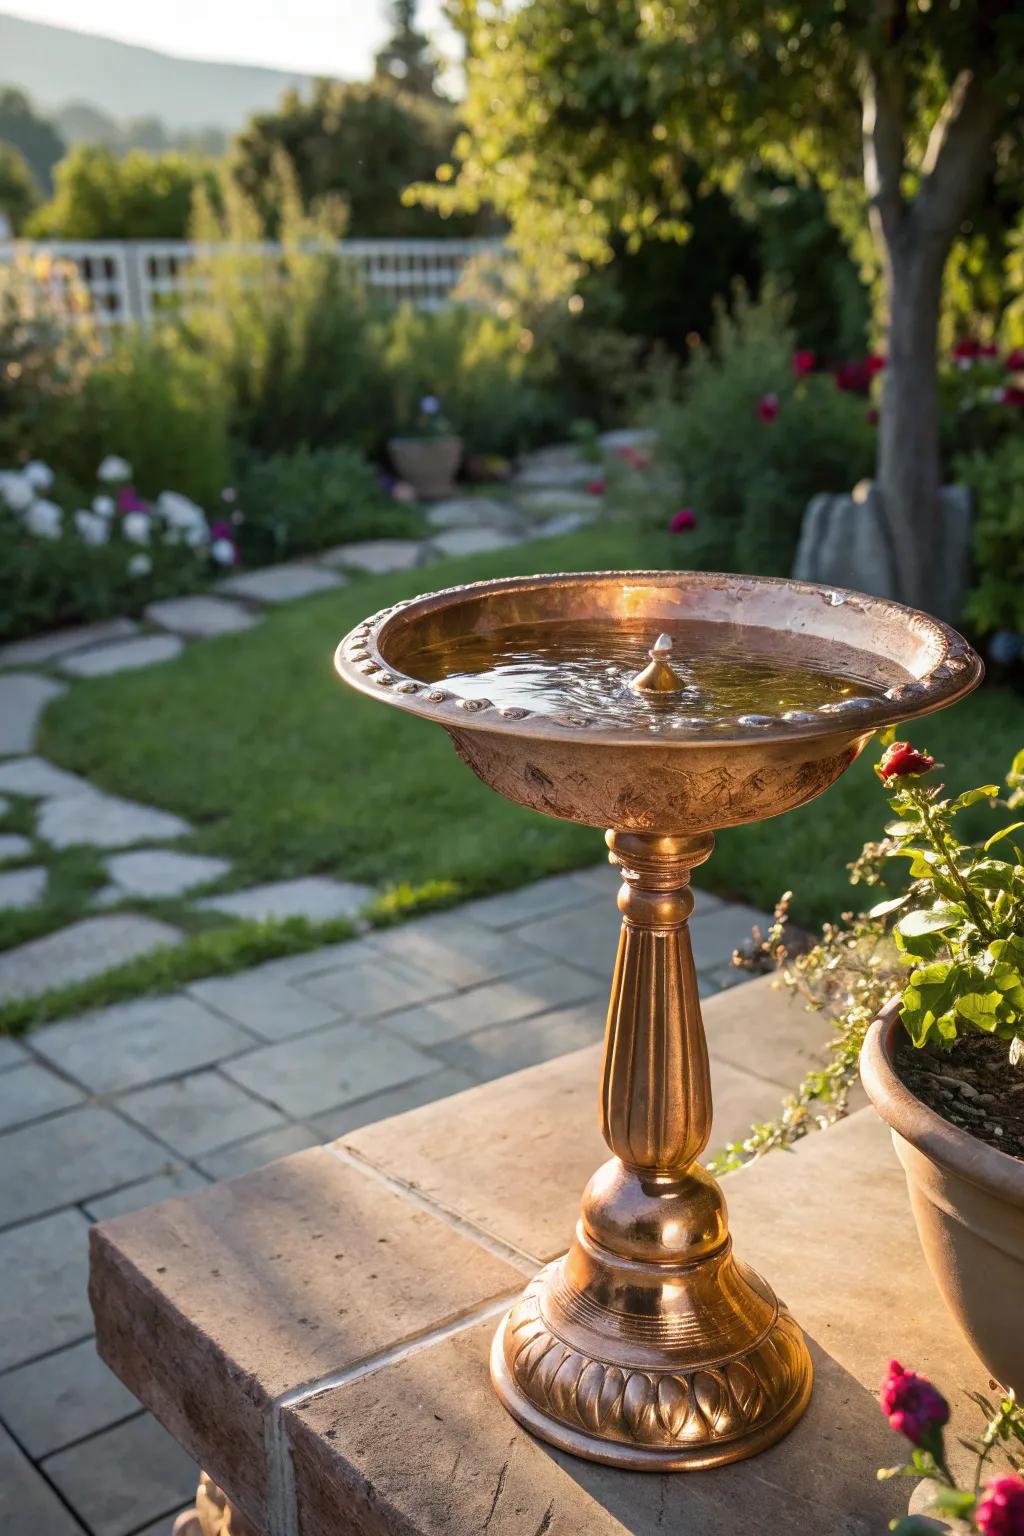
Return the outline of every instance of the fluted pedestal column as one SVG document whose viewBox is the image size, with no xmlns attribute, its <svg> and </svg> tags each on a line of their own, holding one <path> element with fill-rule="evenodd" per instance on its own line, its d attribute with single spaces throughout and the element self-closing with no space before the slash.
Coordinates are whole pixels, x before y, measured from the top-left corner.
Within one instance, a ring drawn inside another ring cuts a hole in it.
<svg viewBox="0 0 1024 1536">
<path fill-rule="evenodd" d="M 688 928 L 693 902 L 688 876 L 713 850 L 713 834 L 683 837 L 608 832 L 607 843 L 625 878 L 618 897 L 623 920 L 609 1007 L 599 1107 L 603 1134 L 614 1156 L 596 1172 L 585 1192 L 570 1253 L 543 1269 L 504 1318 L 494 1341 L 490 1368 L 497 1393 L 516 1418 L 549 1442 L 590 1459 L 640 1468 L 685 1470 L 718 1465 L 756 1453 L 784 1435 L 805 1409 L 811 1389 L 811 1363 L 800 1330 L 762 1279 L 733 1256 L 724 1199 L 717 1184 L 696 1161 L 711 1136 L 711 1103 L 708 1060 Z"/>
</svg>

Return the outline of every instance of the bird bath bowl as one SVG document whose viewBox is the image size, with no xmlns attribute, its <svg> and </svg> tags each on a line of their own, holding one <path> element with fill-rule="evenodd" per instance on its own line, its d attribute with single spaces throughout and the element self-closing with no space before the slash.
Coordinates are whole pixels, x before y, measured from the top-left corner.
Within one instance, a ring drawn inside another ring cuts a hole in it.
<svg viewBox="0 0 1024 1536">
<path fill-rule="evenodd" d="M 697 1162 L 712 1130 L 708 1060 L 688 928 L 691 869 L 710 857 L 716 829 L 760 820 L 801 805 L 830 787 L 879 728 L 939 709 L 968 693 L 983 675 L 980 660 L 957 633 L 921 612 L 859 594 L 784 580 L 688 572 L 620 572 L 501 579 L 427 595 L 378 613 L 353 629 L 335 653 L 339 676 L 364 693 L 445 726 L 462 761 L 496 791 L 534 810 L 601 828 L 624 881 L 617 900 L 623 919 L 611 990 L 600 1089 L 600 1124 L 613 1156 L 589 1181 L 571 1249 L 539 1273 L 505 1316 L 494 1339 L 490 1373 L 500 1400 L 523 1425 L 560 1448 L 608 1464 L 660 1470 L 710 1467 L 747 1457 L 775 1442 L 798 1420 L 810 1398 L 812 1367 L 801 1331 L 764 1280 L 734 1256 L 720 1187 Z"/>
</svg>

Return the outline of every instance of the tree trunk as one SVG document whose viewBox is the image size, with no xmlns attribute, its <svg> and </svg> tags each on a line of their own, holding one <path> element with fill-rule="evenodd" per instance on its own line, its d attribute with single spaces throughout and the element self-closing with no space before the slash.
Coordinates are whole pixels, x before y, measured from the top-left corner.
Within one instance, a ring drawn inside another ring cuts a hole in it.
<svg viewBox="0 0 1024 1536">
<path fill-rule="evenodd" d="M 900 599 L 915 606 L 928 607 L 938 589 L 937 576 L 943 557 L 939 500 L 941 483 L 937 347 L 943 272 L 949 243 L 906 229 L 909 238 L 887 253 L 888 351 L 878 449 L 877 482 L 890 539 Z"/>
</svg>

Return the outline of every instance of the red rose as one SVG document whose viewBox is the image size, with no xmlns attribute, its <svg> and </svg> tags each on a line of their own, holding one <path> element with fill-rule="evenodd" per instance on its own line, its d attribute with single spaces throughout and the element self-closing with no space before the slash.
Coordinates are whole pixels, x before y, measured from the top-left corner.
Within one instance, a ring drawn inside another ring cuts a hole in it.
<svg viewBox="0 0 1024 1536">
<path fill-rule="evenodd" d="M 879 1395 L 880 1404 L 892 1427 L 904 1435 L 917 1447 L 935 1441 L 937 1433 L 949 1420 L 949 1406 L 945 1399 L 928 1380 L 911 1371 L 907 1371 L 896 1361 L 891 1361 Z"/>
<path fill-rule="evenodd" d="M 692 510 L 687 507 L 676 512 L 671 519 L 669 524 L 670 530 L 674 533 L 693 530 L 696 526 L 696 517 Z"/>
<path fill-rule="evenodd" d="M 795 377 L 799 379 L 808 375 L 814 371 L 817 365 L 816 353 L 809 349 L 795 351 L 792 358 L 792 369 Z"/>
<path fill-rule="evenodd" d="M 959 339 L 954 345 L 951 351 L 952 357 L 961 363 L 975 361 L 981 354 L 981 345 L 975 338 L 965 337 Z"/>
<path fill-rule="evenodd" d="M 604 494 L 605 490 L 605 480 L 598 478 L 587 483 L 585 487 L 586 493 L 593 496 L 600 496 Z"/>
<path fill-rule="evenodd" d="M 986 358 L 993 358 L 998 356 L 999 348 L 995 342 L 984 343 L 979 345 L 978 356 Z"/>
<path fill-rule="evenodd" d="M 876 375 L 885 369 L 887 360 L 885 356 L 881 354 L 871 354 L 866 360 L 867 369 L 870 375 Z"/>
<path fill-rule="evenodd" d="M 869 359 L 841 364 L 835 372 L 836 385 L 841 391 L 866 394 L 870 388 L 872 378 L 877 369 L 873 368 Z"/>
<path fill-rule="evenodd" d="M 777 394 L 771 393 L 762 396 L 757 403 L 757 414 L 762 423 L 772 423 L 777 419 L 779 412 L 779 402 Z"/>
<path fill-rule="evenodd" d="M 1024 1481 L 1018 1476 L 1008 1475 L 992 1480 L 985 1488 L 974 1510 L 974 1520 L 978 1530 L 986 1536 L 1024 1536 Z"/>
<path fill-rule="evenodd" d="M 894 742 L 887 748 L 875 769 L 880 780 L 887 785 L 893 778 L 912 777 L 926 773 L 935 766 L 936 760 L 930 755 L 918 751 L 906 742 Z"/>
<path fill-rule="evenodd" d="M 1003 387 L 999 397 L 1001 403 L 1018 408 L 1024 407 L 1024 388 L 1016 385 Z"/>
<path fill-rule="evenodd" d="M 1005 366 L 1007 370 L 1011 372 L 1024 371 L 1024 347 L 1019 347 L 1012 350 L 1007 356 L 1005 360 Z"/>
</svg>

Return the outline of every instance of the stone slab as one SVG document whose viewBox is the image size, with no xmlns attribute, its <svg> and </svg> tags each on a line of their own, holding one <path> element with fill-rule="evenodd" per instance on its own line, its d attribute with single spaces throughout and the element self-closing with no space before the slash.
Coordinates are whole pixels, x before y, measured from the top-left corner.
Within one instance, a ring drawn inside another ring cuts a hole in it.
<svg viewBox="0 0 1024 1536">
<path fill-rule="evenodd" d="M 81 1090 L 48 1068 L 31 1061 L 25 1061 L 0 1075 L 0 1132 L 57 1112 L 81 1102 L 84 1096 Z"/>
<path fill-rule="evenodd" d="M 286 1124 L 280 1114 L 215 1071 L 204 1071 L 172 1079 L 126 1094 L 117 1100 L 119 1111 L 179 1155 L 191 1159 L 261 1132 L 274 1130 Z"/>
<path fill-rule="evenodd" d="M 390 572 L 411 569 L 419 563 L 422 557 L 424 546 L 421 541 L 410 539 L 386 539 L 339 546 L 320 556 L 320 563 L 343 568 L 349 568 L 371 574 L 382 574 Z"/>
<path fill-rule="evenodd" d="M 584 905 L 595 899 L 594 894 L 576 874 L 562 874 L 531 883 L 518 889 L 466 903 L 458 909 L 463 920 L 493 928 L 499 931 L 536 919 L 542 915 Z"/>
<path fill-rule="evenodd" d="M 26 867 L 0 873 L 0 909 L 23 910 L 38 904 L 45 893 L 48 881 L 48 872 L 44 866 L 28 866 Z"/>
<path fill-rule="evenodd" d="M 0 646 L 0 666 L 19 667 L 45 663 L 86 648 L 125 638 L 137 633 L 138 625 L 126 618 L 120 617 L 56 631 Z"/>
<path fill-rule="evenodd" d="M 178 930 L 161 921 L 129 913 L 88 918 L 0 955 L 0 1002 L 43 995 L 49 990 L 86 980 L 159 948 L 178 943 L 181 937 Z"/>
<path fill-rule="evenodd" d="M 362 1536 L 470 1536 L 485 1529 L 489 1536 L 579 1536 L 653 1536 L 658 1530 L 732 1536 L 740 1527 L 752 1536 L 872 1536 L 906 1508 L 912 1484 L 877 1483 L 874 1469 L 899 1457 L 900 1445 L 877 1408 L 877 1388 L 891 1354 L 957 1389 L 984 1386 L 984 1374 L 957 1335 L 927 1275 L 907 1209 L 904 1181 L 884 1128 L 868 1110 L 827 1134 L 809 1139 L 793 1157 L 773 1156 L 727 1181 L 736 1249 L 771 1278 L 808 1333 L 816 1370 L 815 1392 L 807 1415 L 787 1438 L 755 1459 L 703 1475 L 661 1476 L 601 1468 L 543 1447 L 511 1421 L 489 1389 L 487 1355 L 493 1322 L 480 1323 L 285 1413 L 302 1536 L 332 1536 L 340 1507 Z M 954 1404 L 953 1435 L 977 1421 L 959 1389 Z M 522 1177 L 543 1179 L 543 1168 L 524 1160 Z"/>
<path fill-rule="evenodd" d="M 121 894 L 154 899 L 176 896 L 223 877 L 230 869 L 230 864 L 224 859 L 164 849 L 139 849 L 115 855 L 104 861 L 108 875 Z"/>
<path fill-rule="evenodd" d="M 174 635 L 144 635 L 73 654 L 64 658 L 59 664 L 62 671 L 76 678 L 94 678 L 142 668 L 174 659 L 183 651 L 183 643 Z"/>
<path fill-rule="evenodd" d="M 493 1025 L 437 1043 L 433 1052 L 450 1066 L 464 1071 L 478 1082 L 486 1082 L 600 1042 L 603 1038 L 607 1005 L 605 999 L 597 997 L 574 1007 L 557 1009 L 529 1018 Z"/>
<path fill-rule="evenodd" d="M 730 963 L 733 950 L 752 941 L 752 930 L 756 924 L 762 934 L 766 934 L 772 923 L 771 915 L 743 904 L 733 903 L 724 904 L 713 910 L 702 910 L 699 900 L 689 925 L 696 968 L 700 971 L 719 968 Z"/>
<path fill-rule="evenodd" d="M 240 572 L 225 579 L 217 584 L 219 591 L 264 603 L 278 604 L 336 588 L 344 584 L 344 579 L 340 574 L 312 565 L 297 563 L 278 565 L 261 570 Z"/>
<path fill-rule="evenodd" d="M 372 952 L 364 959 L 357 958 L 359 951 L 345 957 L 346 963 L 299 980 L 296 984 L 302 992 L 327 1004 L 340 1013 L 363 1019 L 374 1018 L 443 996 L 453 990 L 450 983 L 425 970 L 386 953 Z"/>
<path fill-rule="evenodd" d="M 423 1105 L 440 1101 L 474 1086 L 474 1080 L 466 1073 L 453 1068 L 441 1068 L 429 1075 L 339 1107 L 317 1116 L 313 1122 L 322 1140 L 332 1141 L 362 1126 L 372 1124 L 382 1119 L 404 1114 Z"/>
<path fill-rule="evenodd" d="M 0 1417 L 7 1423 L 31 1456 L 38 1459 L 75 1441 L 94 1434 L 138 1412 L 139 1404 L 98 1357 L 92 1337 L 0 1376 Z"/>
<path fill-rule="evenodd" d="M 89 788 L 85 793 L 47 799 L 38 812 L 37 831 L 43 840 L 58 848 L 83 845 L 109 849 L 123 848 L 138 842 L 173 840 L 191 831 L 186 822 L 176 815 Z"/>
<path fill-rule="evenodd" d="M 155 1516 L 176 1511 L 195 1489 L 198 1479 L 198 1467 L 153 1417 L 141 1415 L 54 1455 L 45 1462 L 46 1473 L 95 1536 L 127 1536 Z"/>
<path fill-rule="evenodd" d="M 203 594 L 196 594 L 179 598 L 160 601 L 150 604 L 145 610 L 145 617 L 153 624 L 187 638 L 207 638 L 244 631 L 254 626 L 258 621 L 257 617 L 247 609 L 227 599 Z"/>
<path fill-rule="evenodd" d="M 50 678 L 30 673 L 12 673 L 0 677 L 0 757 L 28 752 L 32 749 L 39 719 L 47 704 L 64 691 L 64 685 Z"/>
<path fill-rule="evenodd" d="M 0 1072 L 4 1072 L 31 1059 L 22 1045 L 10 1037 L 0 1035 Z"/>
<path fill-rule="evenodd" d="M 94 1093 L 109 1093 L 137 1087 L 220 1062 L 252 1047 L 254 1041 L 244 1030 L 181 993 L 152 998 L 142 998 L 78 1016 L 37 1029 L 32 1036 L 33 1051 Z"/>
<path fill-rule="evenodd" d="M 232 976 L 211 978 L 191 985 L 187 993 L 208 1008 L 240 1024 L 267 1042 L 279 1041 L 339 1021 L 341 1016 L 336 1007 L 300 991 L 278 976 L 275 962 Z"/>
<path fill-rule="evenodd" d="M 466 496 L 453 498 L 435 503 L 427 511 L 427 522 L 432 528 L 445 530 L 455 528 L 513 530 L 517 529 L 520 519 L 516 508 L 513 502 L 478 496 Z"/>
<path fill-rule="evenodd" d="M 460 1317 L 492 1297 L 516 1291 L 521 1273 L 429 1213 L 323 1149 L 313 1149 L 187 1198 L 93 1228 L 91 1290 L 102 1356 L 220 1485 L 229 1487 L 258 1529 L 266 1529 L 265 1419 L 273 1401 L 298 1385 L 353 1365 L 402 1339 Z"/>
<path fill-rule="evenodd" d="M 566 512 L 534 527 L 531 532 L 531 538 L 539 539 L 561 537 L 575 532 L 594 521 L 596 515 L 592 510 L 590 513 L 576 512 Z"/>
<path fill-rule="evenodd" d="M 512 535 L 495 529 L 466 527 L 451 529 L 436 536 L 431 542 L 431 548 L 437 557 L 454 557 L 488 553 L 511 547 L 522 540 Z"/>
<path fill-rule="evenodd" d="M 607 899 L 586 906 L 540 917 L 513 930 L 518 939 L 556 959 L 571 957 L 574 966 L 586 970 L 599 978 L 605 987 L 610 987 L 622 919 L 615 904 L 615 882 L 610 881 Z"/>
<path fill-rule="evenodd" d="M 6 1132 L 2 1144 L 4 1176 L 0 1190 L 0 1226 L 35 1217 L 59 1207 L 80 1202 L 124 1183 L 127 1176 L 154 1174 L 166 1160 L 166 1153 L 158 1144 L 129 1125 L 106 1107 L 87 1105 Z"/>
<path fill-rule="evenodd" d="M 214 1180 L 232 1179 L 254 1171 L 274 1161 L 320 1144 L 321 1138 L 304 1126 L 286 1123 L 279 1127 L 204 1155 L 198 1159 L 200 1167 Z"/>
<path fill-rule="evenodd" d="M 534 970 L 482 985 L 388 1017 L 388 1030 L 415 1044 L 428 1047 L 488 1028 L 505 1025 L 546 1013 L 557 1007 L 581 1002 L 597 995 L 599 984 L 595 978 L 568 965 L 552 962 Z M 596 1012 L 603 1013 L 603 1002 Z"/>
<path fill-rule="evenodd" d="M 34 798 L 70 797 L 91 791 L 91 786 L 85 778 L 58 768 L 39 756 L 25 756 L 0 764 L 0 790 L 13 794 Z"/>
<path fill-rule="evenodd" d="M 93 1330 L 87 1295 L 89 1222 L 77 1210 L 68 1210 L 0 1232 L 0 1371 L 82 1339 Z"/>
<path fill-rule="evenodd" d="M 83 1528 L 61 1501 L 58 1496 L 6 1432 L 0 1426 L 0 1529 L 12 1536 L 82 1536 Z"/>
<path fill-rule="evenodd" d="M 395 957 L 419 968 L 454 986 L 465 987 L 511 975 L 541 965 L 546 956 L 516 934 L 492 932 L 472 924 L 461 911 L 435 914 L 394 928 L 376 931 L 367 942 L 388 957 Z"/>
<path fill-rule="evenodd" d="M 373 896 L 372 888 L 364 885 L 335 881 L 323 876 L 309 876 L 291 880 L 268 883 L 243 890 L 209 897 L 198 903 L 201 908 L 228 913 L 241 919 L 257 922 L 280 920 L 296 917 L 305 918 L 312 922 L 327 922 L 335 919 L 355 917 Z"/>
<path fill-rule="evenodd" d="M 282 1043 L 264 1047 L 223 1065 L 223 1070 L 233 1081 L 295 1118 L 308 1119 L 334 1107 L 427 1075 L 438 1068 L 436 1059 L 368 1024 L 355 1022 L 329 1028 Z"/>
<path fill-rule="evenodd" d="M 208 1179 L 192 1167 L 168 1161 L 157 1175 L 124 1186 L 106 1195 L 83 1202 L 83 1209 L 97 1221 L 143 1209 L 180 1195 L 184 1195 L 207 1186 Z"/>
<path fill-rule="evenodd" d="M 0 837 L 0 864 L 10 863 L 30 855 L 32 851 L 32 843 L 29 839 L 19 834 L 11 833 L 2 833 Z M 0 814 L 4 813 L 5 807 L 4 803 L 0 802 Z"/>
<path fill-rule="evenodd" d="M 539 520 L 580 514 L 586 522 L 594 517 L 595 498 L 584 492 L 568 489 L 551 488 L 524 493 L 517 498 L 518 504 L 533 517 Z M 595 466 L 594 471 L 595 477 L 599 475 L 599 467 Z"/>
</svg>

